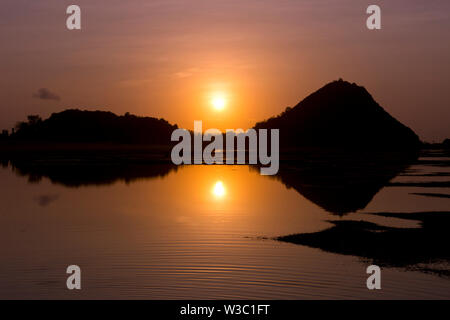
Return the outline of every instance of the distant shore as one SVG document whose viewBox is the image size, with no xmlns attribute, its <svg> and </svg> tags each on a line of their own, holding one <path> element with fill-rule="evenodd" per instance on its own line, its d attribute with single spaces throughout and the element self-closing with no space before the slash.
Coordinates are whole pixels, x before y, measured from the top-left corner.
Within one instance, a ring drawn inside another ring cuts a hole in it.
<svg viewBox="0 0 450 320">
<path fill-rule="evenodd" d="M 20 142 L 16 143 L 6 142 L 0 142 L 0 159 L 19 160 L 31 161 L 36 160 L 55 160 L 59 159 L 66 162 L 71 159 L 75 162 L 79 162 L 84 160 L 89 161 L 103 162 L 118 161 L 141 162 L 171 162 L 170 158 L 171 146 L 165 145 L 120 144 L 116 143 L 42 143 Z"/>
<path fill-rule="evenodd" d="M 61 143 L 53 142 L 49 143 L 39 142 L 26 142 L 0 141 L 0 160 L 7 160 L 34 161 L 60 161 L 66 163 L 71 161 L 75 163 L 90 162 L 103 162 L 108 163 L 112 162 L 149 163 L 171 163 L 171 145 L 126 144 L 114 143 Z M 333 147 L 302 147 L 300 148 L 292 148 L 280 150 L 280 161 L 285 162 L 293 162 L 314 161 L 316 160 L 336 157 L 355 157 L 363 159 L 370 159 L 370 157 L 390 159 L 394 161 L 398 158 L 400 159 L 417 157 L 419 153 L 406 153 L 402 150 L 386 150 Z M 446 155 L 450 156 L 450 149 L 445 149 L 440 145 L 434 144 L 426 146 L 421 149 L 420 154 L 432 154 L 438 152 L 441 156 Z"/>
</svg>

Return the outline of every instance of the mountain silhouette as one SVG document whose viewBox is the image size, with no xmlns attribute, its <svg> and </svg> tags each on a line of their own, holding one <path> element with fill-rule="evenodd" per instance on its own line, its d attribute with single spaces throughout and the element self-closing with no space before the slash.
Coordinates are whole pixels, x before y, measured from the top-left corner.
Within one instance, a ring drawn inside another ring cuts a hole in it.
<svg viewBox="0 0 450 320">
<path fill-rule="evenodd" d="M 21 122 L 17 124 L 15 133 L 10 136 L 15 140 L 57 142 L 89 142 L 101 142 L 134 143 L 166 145 L 170 144 L 172 131 L 178 128 L 176 125 L 171 125 L 167 120 L 148 117 L 140 117 L 127 113 L 123 116 L 119 116 L 111 112 L 101 111 L 84 111 L 76 109 L 70 109 L 57 113 L 53 113 L 48 119 L 43 120 L 38 116 L 33 115 L 28 117 L 28 122 Z"/>
<path fill-rule="evenodd" d="M 387 113 L 372 97 L 365 88 L 342 80 L 338 80 L 330 83 L 313 93 L 292 108 L 287 108 L 284 112 L 277 116 L 256 124 L 254 129 L 280 129 L 280 147 L 286 148 L 299 147 L 345 147 L 371 149 L 417 149 L 421 143 L 418 137 L 414 132 Z"/>
</svg>

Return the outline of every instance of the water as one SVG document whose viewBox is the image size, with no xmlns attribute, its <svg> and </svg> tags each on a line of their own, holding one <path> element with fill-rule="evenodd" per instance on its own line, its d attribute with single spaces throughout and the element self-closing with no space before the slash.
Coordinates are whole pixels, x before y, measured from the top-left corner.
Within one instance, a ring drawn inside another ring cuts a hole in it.
<svg viewBox="0 0 450 320">
<path fill-rule="evenodd" d="M 75 298 L 212 299 L 392 299 L 450 299 L 450 278 L 434 273 L 427 273 L 410 266 L 387 266 L 382 268 L 382 290 L 371 291 L 366 288 L 366 267 L 371 264 L 370 259 L 330 252 L 322 249 L 275 240 L 276 237 L 292 234 L 317 232 L 331 227 L 334 220 L 364 220 L 387 226 L 406 228 L 420 228 L 418 221 L 367 214 L 379 212 L 393 212 L 448 211 L 450 198 L 422 196 L 411 193 L 429 193 L 448 194 L 448 188 L 397 186 L 394 182 L 425 182 L 450 180 L 446 175 L 428 176 L 423 173 L 450 173 L 450 168 L 418 163 L 391 180 L 391 184 L 378 191 L 364 208 L 343 216 L 327 211 L 306 192 L 302 195 L 302 189 L 288 188 L 280 179 L 261 176 L 258 171 L 245 166 L 187 166 L 176 169 L 163 169 L 160 173 L 113 179 L 108 178 L 81 183 L 66 170 L 65 174 L 44 174 L 42 180 L 32 174 L 18 175 L 19 170 L 6 167 L 0 170 L 0 232 L 1 238 L 0 299 Z M 82 272 L 82 291 L 66 290 L 66 267 L 73 264 L 80 265 Z M 448 270 L 448 261 L 433 262 L 433 267 Z"/>
</svg>

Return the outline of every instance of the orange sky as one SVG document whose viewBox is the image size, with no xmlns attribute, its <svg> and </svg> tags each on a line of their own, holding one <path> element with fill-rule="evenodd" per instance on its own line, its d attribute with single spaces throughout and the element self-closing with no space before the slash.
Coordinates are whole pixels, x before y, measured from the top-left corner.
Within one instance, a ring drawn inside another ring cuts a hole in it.
<svg viewBox="0 0 450 320">
<path fill-rule="evenodd" d="M 382 31 L 369 31 L 365 25 L 367 1 L 299 0 L 143 0 L 75 0 L 82 10 L 82 31 L 68 31 L 65 26 L 65 8 L 74 1 L 50 0 L 33 1 L 23 0 L 4 0 L 1 5 L 0 28 L 2 72 L 1 84 L 0 128 L 9 128 L 29 114 L 39 114 L 44 117 L 70 107 L 74 108 L 110 110 L 121 115 L 126 112 L 164 118 L 185 128 L 192 129 L 194 120 L 203 120 L 204 128 L 249 128 L 256 122 L 281 112 L 287 106 L 293 106 L 307 95 L 329 82 L 340 78 L 363 85 L 388 112 L 414 130 L 424 139 L 430 141 L 450 137 L 450 91 L 447 84 L 450 71 L 449 14 L 450 4 L 448 0 L 428 2 L 416 0 L 376 1 L 382 7 Z M 210 103 L 213 92 L 221 92 L 228 97 L 227 107 L 221 112 L 214 111 Z M 60 100 L 38 99 L 32 95 L 44 87 L 59 96 Z"/>
</svg>

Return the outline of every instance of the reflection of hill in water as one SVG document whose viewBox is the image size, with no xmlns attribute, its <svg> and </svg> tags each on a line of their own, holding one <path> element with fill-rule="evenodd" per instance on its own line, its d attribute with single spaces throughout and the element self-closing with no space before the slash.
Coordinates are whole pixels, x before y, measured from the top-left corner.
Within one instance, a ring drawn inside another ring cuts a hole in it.
<svg viewBox="0 0 450 320">
<path fill-rule="evenodd" d="M 128 183 L 142 179 L 149 179 L 167 176 L 173 170 L 177 170 L 177 166 L 166 163 L 142 164 L 143 163 L 124 162 L 66 161 L 11 161 L 10 163 L 14 171 L 21 176 L 27 176 L 30 183 L 38 182 L 44 177 L 49 178 L 52 183 L 60 184 L 69 187 L 77 187 L 93 185 L 106 185 L 121 181 Z"/>
<path fill-rule="evenodd" d="M 279 240 L 304 245 L 334 253 L 357 256 L 362 258 L 369 259 L 376 265 L 390 267 L 399 267 L 437 274 L 443 276 L 450 277 L 450 253 L 448 246 L 450 235 L 447 229 L 450 223 L 450 211 L 442 212 L 392 213 L 372 213 L 379 216 L 416 220 L 420 221 L 421 228 L 396 228 L 381 226 L 373 223 L 361 221 L 331 221 L 335 226 L 319 232 L 284 236 L 277 239 Z"/>
<path fill-rule="evenodd" d="M 421 227 L 416 228 L 396 228 L 379 225 L 371 222 L 344 220 L 330 221 L 334 226 L 319 232 L 281 236 L 278 240 L 320 249 L 327 252 L 360 257 L 380 266 L 402 268 L 437 274 L 441 276 L 450 277 L 450 252 L 448 248 L 450 236 L 447 230 L 450 220 L 450 211 L 443 212 L 379 213 L 370 213 L 378 216 L 418 221 Z M 329 156 L 307 155 L 299 161 L 291 161 L 280 169 L 279 179 L 287 186 L 293 188 L 310 200 L 332 213 L 343 214 L 365 208 L 377 192 L 385 185 L 396 185 L 388 182 L 409 165 L 414 158 L 406 157 L 390 153 L 366 154 L 361 155 Z"/>
<path fill-rule="evenodd" d="M 334 214 L 342 215 L 365 208 L 376 194 L 393 178 L 408 166 L 415 157 L 407 156 L 398 153 L 388 152 L 338 152 L 331 150 L 321 150 L 323 151 L 305 152 L 299 153 L 295 156 L 295 160 L 289 160 L 289 156 L 282 162 L 277 178 L 289 188 L 293 188 L 303 196 L 324 209 Z"/>
</svg>

